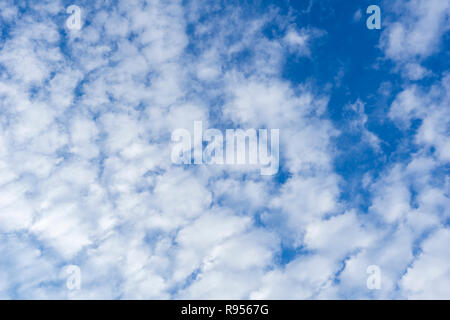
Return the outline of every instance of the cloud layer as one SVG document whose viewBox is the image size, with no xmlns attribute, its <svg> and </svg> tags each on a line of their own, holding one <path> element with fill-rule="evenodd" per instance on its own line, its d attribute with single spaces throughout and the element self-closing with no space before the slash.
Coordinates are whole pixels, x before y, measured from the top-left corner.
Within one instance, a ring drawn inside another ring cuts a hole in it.
<svg viewBox="0 0 450 320">
<path fill-rule="evenodd" d="M 449 221 L 450 211 L 448 167 L 450 158 L 449 113 L 450 74 L 428 64 L 429 58 L 441 56 L 448 30 L 450 1 L 411 0 L 386 3 L 387 16 L 379 41 L 380 63 L 391 64 L 390 73 L 399 76 L 381 119 L 396 128 L 397 148 L 378 171 L 368 170 L 361 175 L 361 189 L 345 199 L 345 178 L 334 165 L 342 153 L 334 142 L 344 135 L 359 137 L 357 147 L 367 148 L 383 159 L 387 142 L 371 130 L 365 99 L 347 100 L 345 110 L 350 117 L 339 127 L 330 114 L 330 101 L 337 86 L 323 85 L 312 77 L 300 82 L 285 76 L 285 67 L 291 60 L 309 64 L 323 63 L 315 59 L 315 47 L 326 41 L 330 30 L 317 25 L 298 25 L 292 15 L 273 5 L 264 11 L 238 4 L 207 4 L 201 1 L 131 1 L 79 2 L 85 23 L 80 31 L 66 28 L 66 1 L 31 1 L 17 5 L 12 1 L 3 1 L 0 8 L 3 30 L 0 49 L 0 298 L 171 299 L 241 299 L 450 298 L 450 256 L 444 245 L 450 241 Z M 280 128 L 280 174 L 263 178 L 257 169 L 240 166 L 180 166 L 172 164 L 170 134 L 176 128 L 192 129 L 195 120 L 215 128 Z M 79 265 L 82 275 L 82 290 L 67 290 L 65 265 Z M 380 291 L 366 288 L 367 266 L 378 265 L 383 273 Z"/>
</svg>

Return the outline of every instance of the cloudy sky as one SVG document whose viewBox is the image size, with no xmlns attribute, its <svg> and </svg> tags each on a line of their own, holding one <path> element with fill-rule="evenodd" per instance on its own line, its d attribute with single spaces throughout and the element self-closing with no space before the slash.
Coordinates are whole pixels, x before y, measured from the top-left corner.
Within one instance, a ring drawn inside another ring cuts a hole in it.
<svg viewBox="0 0 450 320">
<path fill-rule="evenodd" d="M 130 0 L 124 1 L 42 0 L 38 1 L 0 0 L 0 299 L 210 299 L 385 299 L 450 298 L 450 64 L 450 0 L 334 0 L 268 1 Z M 277 175 L 263 177 L 255 167 L 226 165 L 178 165 L 171 163 L 171 132 L 178 128 L 192 129 L 195 120 L 210 128 L 275 128 L 280 130 L 280 166 Z M 81 8 L 82 29 L 68 29 L 66 8 L 74 4 Z M 369 30 L 366 25 L 368 5 L 381 7 L 381 30 Z M 379 289 L 368 286 L 368 266 L 377 266 L 380 278 Z M 80 277 L 80 287 L 70 286 L 67 266 L 76 266 Z"/>
</svg>

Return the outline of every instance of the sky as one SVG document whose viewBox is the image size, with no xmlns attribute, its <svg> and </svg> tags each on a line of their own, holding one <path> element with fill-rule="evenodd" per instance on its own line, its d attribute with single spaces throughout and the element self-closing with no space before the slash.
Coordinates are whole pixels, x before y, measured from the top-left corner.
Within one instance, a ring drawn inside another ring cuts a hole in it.
<svg viewBox="0 0 450 320">
<path fill-rule="evenodd" d="M 217 1 L 181 0 L 150 1 L 0 0 L 0 299 L 450 299 L 450 58 L 450 0 L 377 0 Z M 262 176 L 257 167 L 245 165 L 179 165 L 171 162 L 172 132 L 180 127 L 191 131 L 196 120 L 208 128 L 279 129 L 279 171 L 273 176 Z M 381 11 L 381 29 L 367 29 L 369 5 L 378 5 Z M 70 4 L 81 8 L 80 30 L 68 26 Z"/>
</svg>

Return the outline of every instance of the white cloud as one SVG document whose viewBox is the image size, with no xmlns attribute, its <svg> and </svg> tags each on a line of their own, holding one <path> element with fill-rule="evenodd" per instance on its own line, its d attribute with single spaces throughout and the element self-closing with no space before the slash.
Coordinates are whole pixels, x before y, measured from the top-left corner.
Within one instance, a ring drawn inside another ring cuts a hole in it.
<svg viewBox="0 0 450 320">
<path fill-rule="evenodd" d="M 431 72 L 422 66 L 416 63 L 408 63 L 404 68 L 403 73 L 404 71 L 404 77 L 408 79 L 415 80 L 420 80 L 430 75 Z"/>
<path fill-rule="evenodd" d="M 401 16 L 400 20 L 389 24 L 388 28 L 383 33 L 382 46 L 385 50 L 387 57 L 396 60 L 405 60 L 417 57 L 421 58 L 425 58 L 436 52 L 439 47 L 441 37 L 448 29 L 447 21 L 450 11 L 450 0 L 411 0 L 409 1 L 396 1 L 389 5 L 394 7 L 395 12 Z"/>
<path fill-rule="evenodd" d="M 425 240 L 422 246 L 422 251 L 403 277 L 400 282 L 401 288 L 407 296 L 413 299 L 448 299 L 450 296 L 449 286 L 450 276 L 450 256 L 449 252 L 444 244 L 450 242 L 450 230 L 446 229 L 441 229 Z"/>
<path fill-rule="evenodd" d="M 367 185 L 374 198 L 368 215 L 377 217 L 375 223 L 356 210 L 348 210 L 341 199 L 340 178 L 334 171 L 331 139 L 339 133 L 325 115 L 329 97 L 310 85 L 295 86 L 281 77 L 285 57 L 291 53 L 308 57 L 315 37 L 324 33 L 312 28 L 296 29 L 271 11 L 253 19 L 228 10 L 223 17 L 199 19 L 206 12 L 221 11 L 214 5 L 202 7 L 192 1 L 189 14 L 178 1 L 148 3 L 136 0 L 101 6 L 95 2 L 87 11 L 91 20 L 80 32 L 64 34 L 54 16 L 64 9 L 59 2 L 46 1 L 32 4 L 41 19 L 28 12 L 13 26 L 0 52 L 0 63 L 7 72 L 0 77 L 1 128 L 0 139 L 0 219 L 2 264 L 0 296 L 32 298 L 304 298 L 347 297 L 354 291 L 365 297 L 366 264 L 379 264 L 387 278 L 381 297 L 395 297 L 395 286 L 409 265 L 413 266 L 403 279 L 405 294 L 426 296 L 427 286 L 414 287 L 409 279 L 436 249 L 425 243 L 424 255 L 414 263 L 413 242 L 424 232 L 441 225 L 448 215 L 448 186 L 432 182 L 432 169 L 448 160 L 446 132 L 448 77 L 427 92 L 415 85 L 407 86 L 391 106 L 390 118 L 406 128 L 414 117 L 424 120 L 416 136 L 416 144 L 435 147 L 435 156 L 424 155 L 387 170 L 376 182 L 368 179 Z M 170 162 L 170 132 L 176 128 L 190 129 L 195 119 L 207 124 L 280 129 L 282 136 L 282 167 L 287 179 L 283 184 L 244 170 L 224 167 L 177 167 Z M 67 291 L 59 273 L 66 264 L 79 264 L 82 274 L 82 291 Z M 385 53 L 394 59 L 420 54 L 424 57 L 432 52 L 413 45 L 418 37 L 413 29 L 411 39 L 400 33 L 407 52 L 401 55 L 389 41 Z M 355 126 L 374 147 L 380 142 L 366 129 L 367 119 L 360 101 L 354 104 Z M 282 244 L 307 251 L 283 265 L 277 264 Z M 434 1 L 413 28 L 432 18 L 443 20 Z M 428 75 L 420 65 L 410 64 L 409 78 L 418 80 Z M 279 23 L 280 34 L 270 39 L 262 32 L 267 23 Z M 11 4 L 2 4 L 2 18 L 12 20 L 18 11 Z M 432 279 L 433 285 L 446 275 L 443 267 L 441 273 Z M 379 230 L 377 223 L 401 226 Z M 396 33 L 394 24 L 387 38 L 392 40 Z M 187 34 L 188 23 L 195 23 L 191 34 Z M 437 42 L 426 36 L 430 49 Z M 416 197 L 411 194 L 410 187 L 418 188 Z"/>
<path fill-rule="evenodd" d="M 448 107 L 449 101 L 448 90 L 450 86 L 450 75 L 444 75 L 440 82 L 436 83 L 427 90 L 425 90 L 415 85 L 409 86 L 399 93 L 392 104 L 389 113 L 390 118 L 397 122 L 402 127 L 409 127 L 412 120 L 421 118 L 422 122 L 415 137 L 415 141 L 420 145 L 427 147 L 434 147 L 437 158 L 444 162 L 448 162 L 450 159 L 449 148 L 450 140 L 448 135 L 449 115 L 449 111 Z"/>
<path fill-rule="evenodd" d="M 386 57 L 397 63 L 402 71 L 402 75 L 407 79 L 414 80 L 419 80 L 429 75 L 431 73 L 419 64 L 434 54 L 439 52 L 442 45 L 442 38 L 450 29 L 448 25 L 448 21 L 450 12 L 450 0 L 413 0 L 405 1 L 397 0 L 395 1 L 386 1 L 385 6 L 396 15 L 387 19 L 387 27 L 383 32 L 380 41 L 380 47 L 384 50 Z"/>
</svg>

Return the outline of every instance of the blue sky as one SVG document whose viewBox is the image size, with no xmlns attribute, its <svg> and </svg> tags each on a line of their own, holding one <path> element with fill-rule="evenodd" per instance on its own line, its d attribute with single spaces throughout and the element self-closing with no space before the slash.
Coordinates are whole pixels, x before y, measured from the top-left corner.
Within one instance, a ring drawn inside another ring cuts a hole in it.
<svg viewBox="0 0 450 320">
<path fill-rule="evenodd" d="M 445 244 L 449 242 L 450 80 L 449 68 L 450 0 L 382 0 L 222 1 L 24 1 L 0 1 L 0 298 L 125 299 L 409 299 L 450 298 L 450 253 Z M 171 133 L 180 127 L 191 131 L 196 120 L 211 128 L 263 128 L 280 130 L 280 168 L 275 176 L 262 176 L 251 166 L 175 165 L 171 160 Z M 381 7 L 381 30 L 369 30 L 366 26 L 368 5 Z M 81 7 L 81 30 L 69 29 L 66 24 L 70 4 Z M 71 288 L 67 266 L 76 266 L 81 274 L 80 288 Z M 368 287 L 368 267 L 377 266 L 380 285 L 376 290 Z"/>
</svg>

